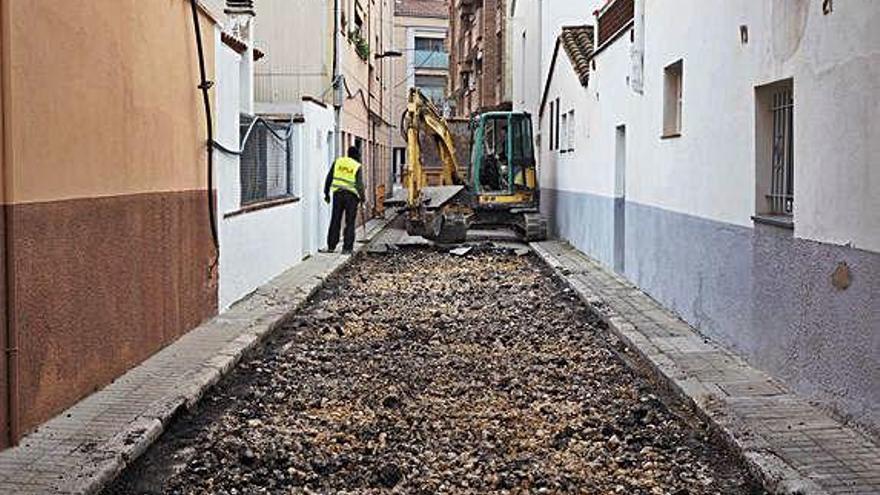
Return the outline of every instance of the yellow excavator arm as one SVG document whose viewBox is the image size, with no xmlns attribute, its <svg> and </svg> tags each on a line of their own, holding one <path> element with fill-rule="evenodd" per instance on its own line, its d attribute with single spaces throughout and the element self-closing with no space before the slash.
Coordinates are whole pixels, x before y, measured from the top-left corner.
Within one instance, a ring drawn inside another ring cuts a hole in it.
<svg viewBox="0 0 880 495">
<path fill-rule="evenodd" d="M 459 165 L 455 152 L 455 144 L 453 136 L 446 121 L 431 101 L 426 98 L 417 88 L 411 88 L 409 94 L 407 108 L 403 121 L 403 130 L 407 144 L 407 168 L 404 173 L 404 184 L 408 191 L 407 205 L 412 208 L 419 208 L 423 200 L 422 192 L 427 185 L 427 175 L 421 156 L 420 134 L 424 133 L 434 138 L 442 164 L 441 181 L 442 186 L 460 185 L 465 183 L 459 175 Z"/>
</svg>

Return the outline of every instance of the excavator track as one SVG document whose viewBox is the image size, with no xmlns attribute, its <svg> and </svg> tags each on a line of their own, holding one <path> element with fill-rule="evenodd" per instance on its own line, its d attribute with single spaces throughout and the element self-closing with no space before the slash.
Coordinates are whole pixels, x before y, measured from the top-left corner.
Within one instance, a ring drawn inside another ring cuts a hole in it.
<svg viewBox="0 0 880 495">
<path fill-rule="evenodd" d="M 521 232 L 524 241 L 529 242 L 541 241 L 547 239 L 547 220 L 540 213 L 534 212 L 522 213 L 522 219 Z"/>
</svg>

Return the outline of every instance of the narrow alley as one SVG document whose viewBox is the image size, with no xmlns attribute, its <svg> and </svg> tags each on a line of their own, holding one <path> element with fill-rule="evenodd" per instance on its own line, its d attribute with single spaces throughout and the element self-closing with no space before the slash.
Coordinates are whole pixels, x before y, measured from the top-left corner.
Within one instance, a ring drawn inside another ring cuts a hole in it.
<svg viewBox="0 0 880 495">
<path fill-rule="evenodd" d="M 762 494 L 739 461 L 708 434 L 702 423 L 680 409 L 673 398 L 661 394 L 638 370 L 639 363 L 609 336 L 569 288 L 564 287 L 534 255 L 480 247 L 461 257 L 428 248 L 411 248 L 363 257 L 329 281 L 308 306 L 294 315 L 266 345 L 204 399 L 203 406 L 176 421 L 165 436 L 104 495 L 143 494 L 374 493 L 516 493 L 571 492 L 597 494 Z"/>
<path fill-rule="evenodd" d="M 880 28 L 879 0 L 0 0 L 0 495 L 584 494 L 593 495 L 880 495 Z"/>
</svg>

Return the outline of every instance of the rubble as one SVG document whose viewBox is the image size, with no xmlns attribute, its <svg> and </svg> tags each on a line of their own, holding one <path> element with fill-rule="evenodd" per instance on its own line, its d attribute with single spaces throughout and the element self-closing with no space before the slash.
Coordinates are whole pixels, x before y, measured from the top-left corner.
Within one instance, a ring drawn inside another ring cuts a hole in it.
<svg viewBox="0 0 880 495">
<path fill-rule="evenodd" d="M 736 457 L 714 444 L 697 420 L 669 409 L 648 383 L 626 366 L 583 305 L 557 283 L 532 255 L 476 249 L 462 258 L 426 249 L 411 249 L 360 258 L 347 271 L 331 280 L 304 312 L 284 327 L 260 354 L 242 363 L 234 375 L 206 397 L 203 408 L 183 420 L 107 493 L 226 494 L 295 493 L 465 493 L 742 494 L 761 493 Z"/>
</svg>

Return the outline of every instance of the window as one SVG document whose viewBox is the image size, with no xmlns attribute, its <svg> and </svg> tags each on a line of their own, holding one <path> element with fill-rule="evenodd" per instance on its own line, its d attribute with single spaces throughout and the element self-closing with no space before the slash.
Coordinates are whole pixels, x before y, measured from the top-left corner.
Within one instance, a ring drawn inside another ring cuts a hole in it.
<svg viewBox="0 0 880 495">
<path fill-rule="evenodd" d="M 363 33 L 363 9 L 357 1 L 355 4 L 354 18 L 355 30 L 359 35 Z"/>
<path fill-rule="evenodd" d="M 663 111 L 663 137 L 676 137 L 681 135 L 682 127 L 683 87 L 683 61 L 679 60 L 665 68 L 664 73 L 665 87 Z"/>
<path fill-rule="evenodd" d="M 521 40 L 520 67 L 519 66 L 520 78 L 520 103 L 525 105 L 526 99 L 528 70 L 526 70 L 527 64 L 527 33 L 523 31 Z"/>
<path fill-rule="evenodd" d="M 568 114 L 568 121 L 569 123 L 567 147 L 569 152 L 573 152 L 575 149 L 576 126 L 575 121 L 575 111 L 571 110 Z"/>
<path fill-rule="evenodd" d="M 756 197 L 757 201 L 756 210 L 759 215 L 775 217 L 787 224 L 791 222 L 794 200 L 794 174 L 795 168 L 794 145 L 794 103 L 793 80 L 789 79 L 757 88 L 756 93 Z"/>
<path fill-rule="evenodd" d="M 415 75 L 415 86 L 441 110 L 445 104 L 446 76 L 424 75 Z"/>
<path fill-rule="evenodd" d="M 556 129 L 557 131 L 555 136 L 554 145 L 554 149 L 559 149 L 560 145 L 560 126 L 559 128 L 560 120 L 560 101 L 557 97 L 555 106 L 556 114 Z"/>
<path fill-rule="evenodd" d="M 445 52 L 445 41 L 441 38 L 415 37 L 415 51 Z"/>
<path fill-rule="evenodd" d="M 555 108 L 555 102 L 551 100 L 550 104 L 549 123 L 549 138 L 548 142 L 549 144 L 548 149 L 552 152 L 554 149 L 554 132 L 555 128 L 554 127 L 555 116 L 554 112 Z"/>
<path fill-rule="evenodd" d="M 568 130 L 568 112 L 567 114 L 562 115 L 560 133 L 563 137 L 562 141 L 563 147 L 560 152 L 564 153 L 567 152 Z"/>
<path fill-rule="evenodd" d="M 240 159 L 240 204 L 244 206 L 269 200 L 293 196 L 292 171 L 293 159 L 291 133 L 292 123 L 267 121 L 261 118 L 255 120 L 243 119 L 241 125 L 242 153 Z"/>
</svg>

